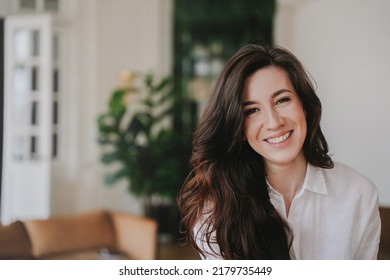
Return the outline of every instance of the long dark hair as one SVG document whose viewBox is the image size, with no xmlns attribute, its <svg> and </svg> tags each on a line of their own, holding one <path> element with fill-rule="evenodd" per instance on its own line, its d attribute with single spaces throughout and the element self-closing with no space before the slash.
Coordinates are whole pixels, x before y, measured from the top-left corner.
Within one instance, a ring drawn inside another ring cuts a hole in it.
<svg viewBox="0 0 390 280">
<path fill-rule="evenodd" d="M 210 245 L 214 242 L 218 243 L 221 257 L 225 259 L 288 259 L 292 240 L 292 233 L 287 223 L 279 214 L 271 203 L 265 178 L 263 159 L 243 140 L 244 132 L 244 115 L 242 105 L 242 97 L 245 81 L 257 70 L 271 66 L 278 67 L 286 71 L 303 105 L 307 120 L 307 134 L 303 149 L 307 161 L 313 165 L 324 168 L 333 168 L 333 163 L 328 154 L 328 146 L 320 127 L 320 121 L 322 108 L 311 81 L 302 65 L 294 55 L 281 47 L 251 44 L 245 46 L 230 58 L 216 83 L 207 106 L 193 137 L 193 150 L 191 160 L 192 172 L 182 188 L 178 201 L 182 216 L 182 227 L 186 232 L 188 240 L 199 253 L 205 253 L 196 243 L 196 239 L 202 239 Z M 201 217 L 207 217 L 203 223 L 204 235 L 199 237 L 193 229 Z M 213 234 L 216 240 L 212 240 Z"/>
</svg>

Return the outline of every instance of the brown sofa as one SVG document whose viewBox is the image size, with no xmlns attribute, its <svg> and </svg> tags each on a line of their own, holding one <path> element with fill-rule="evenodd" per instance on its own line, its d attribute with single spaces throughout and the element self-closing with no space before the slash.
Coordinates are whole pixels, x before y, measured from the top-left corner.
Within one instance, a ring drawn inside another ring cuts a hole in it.
<svg viewBox="0 0 390 280">
<path fill-rule="evenodd" d="M 389 260 L 390 258 L 390 207 L 380 207 L 381 225 L 381 235 L 379 251 L 378 255 L 378 259 L 385 260 Z"/>
<path fill-rule="evenodd" d="M 157 223 L 152 219 L 130 215 L 125 213 L 97 210 L 91 212 L 73 215 L 53 217 L 43 220 L 35 220 L 17 221 L 5 226 L 0 226 L 0 259 L 68 259 L 72 260 L 83 259 L 155 259 L 157 254 Z"/>
</svg>

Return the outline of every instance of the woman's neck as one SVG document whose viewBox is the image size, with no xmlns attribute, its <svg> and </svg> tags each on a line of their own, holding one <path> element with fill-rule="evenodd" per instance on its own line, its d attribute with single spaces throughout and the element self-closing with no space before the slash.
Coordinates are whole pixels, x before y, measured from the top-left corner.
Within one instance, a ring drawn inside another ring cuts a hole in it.
<svg viewBox="0 0 390 280">
<path fill-rule="evenodd" d="M 270 185 L 283 196 L 285 202 L 286 210 L 286 214 L 288 214 L 291 203 L 293 199 L 296 194 L 301 188 L 303 184 L 305 178 L 307 166 L 307 162 L 302 152 L 295 160 L 287 164 L 280 164 L 265 162 L 266 178 Z"/>
</svg>

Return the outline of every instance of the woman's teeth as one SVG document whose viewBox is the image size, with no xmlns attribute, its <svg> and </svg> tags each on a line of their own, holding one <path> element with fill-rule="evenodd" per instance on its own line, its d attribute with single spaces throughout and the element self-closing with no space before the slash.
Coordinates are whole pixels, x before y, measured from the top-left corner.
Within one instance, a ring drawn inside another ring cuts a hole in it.
<svg viewBox="0 0 390 280">
<path fill-rule="evenodd" d="M 291 131 L 290 131 L 285 134 L 279 137 L 273 138 L 269 138 L 265 140 L 270 143 L 275 144 L 279 143 L 289 138 L 291 134 Z"/>
</svg>

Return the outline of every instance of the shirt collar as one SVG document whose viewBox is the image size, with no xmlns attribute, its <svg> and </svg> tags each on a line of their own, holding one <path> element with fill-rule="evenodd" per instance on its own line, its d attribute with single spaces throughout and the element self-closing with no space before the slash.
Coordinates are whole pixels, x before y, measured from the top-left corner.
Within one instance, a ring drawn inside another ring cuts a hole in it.
<svg viewBox="0 0 390 280">
<path fill-rule="evenodd" d="M 324 194 L 324 195 L 328 194 L 325 180 L 322 168 L 314 166 L 308 163 L 307 168 L 306 174 L 303 186 L 302 188 L 310 191 L 315 193 Z"/>
<path fill-rule="evenodd" d="M 308 163 L 305 177 L 303 185 L 299 193 L 301 193 L 305 190 L 320 194 L 324 194 L 324 195 L 328 194 L 325 180 L 322 168 L 314 166 L 309 163 Z M 266 180 L 268 188 L 269 194 L 278 193 L 269 183 L 268 180 Z"/>
</svg>

